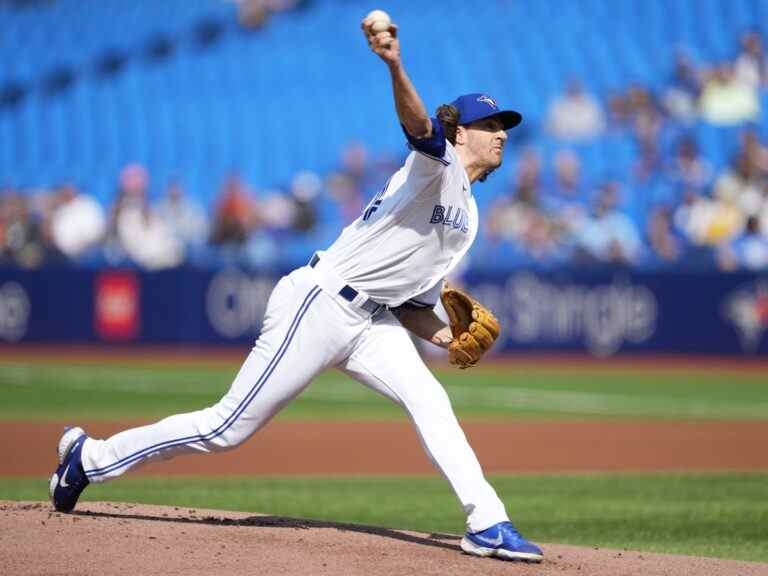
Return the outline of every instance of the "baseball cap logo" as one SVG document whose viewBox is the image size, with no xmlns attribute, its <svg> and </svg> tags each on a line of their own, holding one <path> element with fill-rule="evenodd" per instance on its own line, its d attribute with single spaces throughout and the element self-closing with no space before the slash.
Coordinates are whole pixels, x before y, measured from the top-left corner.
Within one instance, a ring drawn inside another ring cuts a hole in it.
<svg viewBox="0 0 768 576">
<path fill-rule="evenodd" d="M 482 95 L 476 99 L 478 100 L 476 101 L 485 103 L 495 110 L 498 108 L 496 103 L 495 100 L 490 97 L 486 95 Z"/>
</svg>

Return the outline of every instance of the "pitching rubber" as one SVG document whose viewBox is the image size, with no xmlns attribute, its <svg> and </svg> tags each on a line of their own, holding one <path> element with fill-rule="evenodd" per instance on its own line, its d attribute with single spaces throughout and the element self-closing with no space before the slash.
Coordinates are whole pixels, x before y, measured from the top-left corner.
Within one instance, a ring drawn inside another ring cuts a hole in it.
<svg viewBox="0 0 768 576">
<path fill-rule="evenodd" d="M 482 557 L 495 557 L 506 560 L 527 562 L 530 563 L 540 563 L 543 559 L 542 555 L 520 552 L 514 552 L 500 548 L 489 548 L 476 545 L 464 536 L 461 541 L 461 548 L 465 553 Z"/>
</svg>

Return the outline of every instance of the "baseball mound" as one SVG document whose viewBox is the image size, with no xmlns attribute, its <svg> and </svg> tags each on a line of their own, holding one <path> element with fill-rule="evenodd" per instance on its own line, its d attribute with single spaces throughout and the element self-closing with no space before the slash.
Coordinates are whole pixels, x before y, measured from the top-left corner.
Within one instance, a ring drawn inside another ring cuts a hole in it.
<svg viewBox="0 0 768 576">
<path fill-rule="evenodd" d="M 471 557 L 460 553 L 458 535 L 426 534 L 368 526 L 221 511 L 111 503 L 84 502 L 74 514 L 55 513 L 47 502 L 0 502 L 0 572 L 19 576 L 44 574 L 94 576 L 153 574 L 195 576 L 260 574 L 305 575 L 363 574 L 367 576 L 417 574 L 461 575 L 482 574 L 619 576 L 632 574 L 655 575 L 698 574 L 732 576 L 768 575 L 768 564 L 544 544 L 546 558 L 543 564 L 532 565 Z"/>
</svg>

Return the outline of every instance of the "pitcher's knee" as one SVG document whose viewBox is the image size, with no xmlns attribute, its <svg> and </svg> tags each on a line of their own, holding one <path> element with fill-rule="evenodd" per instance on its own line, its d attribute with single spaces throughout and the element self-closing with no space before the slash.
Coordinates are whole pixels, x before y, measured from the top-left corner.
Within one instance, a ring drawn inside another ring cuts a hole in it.
<svg viewBox="0 0 768 576">
<path fill-rule="evenodd" d="M 201 420 L 199 428 L 206 449 L 212 452 L 220 452 L 234 449 L 245 441 L 253 432 L 252 428 L 241 421 L 230 418 L 217 404 L 200 412 Z"/>
<path fill-rule="evenodd" d="M 216 451 L 224 451 L 233 449 L 239 446 L 249 438 L 251 434 L 243 431 L 231 428 L 222 433 L 213 440 L 216 447 Z"/>
</svg>

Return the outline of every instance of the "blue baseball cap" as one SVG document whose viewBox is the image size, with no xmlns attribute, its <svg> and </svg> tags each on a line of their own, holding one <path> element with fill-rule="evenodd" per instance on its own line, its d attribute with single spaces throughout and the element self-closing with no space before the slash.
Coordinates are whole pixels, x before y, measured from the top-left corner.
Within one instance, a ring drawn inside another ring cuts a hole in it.
<svg viewBox="0 0 768 576">
<path fill-rule="evenodd" d="M 521 123 L 522 117 L 520 113 L 510 110 L 500 110 L 495 100 L 486 94 L 480 93 L 473 93 L 460 96 L 450 104 L 459 111 L 459 125 L 465 125 L 489 117 L 498 117 L 502 122 L 505 130 L 511 129 Z"/>
</svg>

